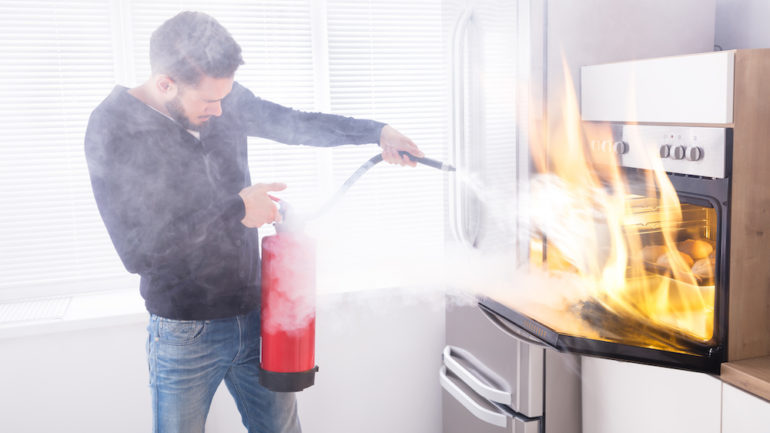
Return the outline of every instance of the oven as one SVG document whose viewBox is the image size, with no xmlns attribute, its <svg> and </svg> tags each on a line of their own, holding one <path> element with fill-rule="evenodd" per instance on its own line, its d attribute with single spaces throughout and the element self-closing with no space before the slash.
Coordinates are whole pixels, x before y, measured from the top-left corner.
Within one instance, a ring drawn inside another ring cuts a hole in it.
<svg viewBox="0 0 770 433">
<path fill-rule="evenodd" d="M 770 245 L 765 238 L 770 226 L 770 170 L 766 169 L 770 128 L 770 86 L 765 79 L 770 70 L 770 50 L 738 50 L 640 60 L 582 67 L 580 80 L 580 102 L 567 100 L 565 112 L 563 130 L 550 131 L 546 143 L 531 149 L 535 174 L 530 181 L 528 252 L 530 273 L 544 276 L 516 283 L 509 292 L 483 298 L 481 306 L 532 338 L 557 350 L 642 363 L 719 374 L 723 363 L 770 355 L 770 315 L 766 314 L 770 299 Z"/>
<path fill-rule="evenodd" d="M 768 222 L 768 188 L 760 186 L 770 179 L 761 159 L 768 131 L 763 75 L 770 71 L 770 50 L 737 50 L 582 67 L 579 109 L 565 111 L 563 131 L 550 131 L 547 144 L 531 149 L 536 174 L 530 182 L 529 272 L 543 274 L 542 284 L 526 282 L 509 293 L 483 298 L 481 306 L 532 338 L 561 351 L 718 374 L 723 362 L 770 354 L 769 319 L 761 311 L 770 299 L 767 283 L 770 279 L 770 247 L 762 238 Z"/>
<path fill-rule="evenodd" d="M 515 297 L 511 300 L 488 298 L 482 300 L 482 307 L 503 317 L 535 338 L 558 350 L 706 372 L 718 372 L 725 355 L 729 285 L 730 193 L 729 163 L 732 149 L 732 130 L 728 128 L 645 125 L 622 125 L 609 128 L 605 136 L 585 138 L 586 154 L 590 164 L 600 164 L 609 156 L 619 164 L 617 170 L 607 170 L 592 165 L 598 177 L 595 188 L 614 190 L 605 194 L 613 201 L 622 196 L 621 212 L 613 216 L 605 215 L 611 206 L 587 200 L 588 210 L 596 213 L 588 218 L 574 219 L 563 227 L 560 221 L 534 222 L 535 231 L 530 241 L 530 265 L 551 275 L 570 276 L 574 273 L 597 285 L 575 297 L 565 296 L 567 303 L 527 310 L 526 303 Z M 565 194 L 561 179 L 546 175 L 532 180 L 537 189 L 548 189 L 547 201 L 559 200 Z M 604 274 L 609 273 L 613 255 L 622 256 L 623 264 L 613 271 L 622 274 L 622 278 L 593 279 L 591 267 Z M 586 231 L 594 233 L 594 240 L 575 233 Z M 565 210 L 586 213 L 578 204 Z M 621 181 L 616 185 L 608 178 L 617 177 Z M 553 210 L 554 205 L 549 203 L 546 212 Z M 615 231 L 620 241 L 611 237 Z M 613 253 L 618 247 L 626 250 Z"/>
</svg>

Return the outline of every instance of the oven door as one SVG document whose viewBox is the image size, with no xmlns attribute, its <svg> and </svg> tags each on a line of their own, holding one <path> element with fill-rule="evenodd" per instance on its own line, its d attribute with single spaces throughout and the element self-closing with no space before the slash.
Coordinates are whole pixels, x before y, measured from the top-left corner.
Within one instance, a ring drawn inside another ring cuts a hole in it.
<svg viewBox="0 0 770 433">
<path fill-rule="evenodd" d="M 533 339 L 558 350 L 691 370 L 718 373 L 725 356 L 728 291 L 729 203 L 729 178 L 721 179 L 702 178 L 680 175 L 669 175 L 680 201 L 682 215 L 681 226 L 675 229 L 677 245 L 684 247 L 697 241 L 714 249 L 703 259 L 708 265 L 702 279 L 693 284 L 685 284 L 673 277 L 670 267 L 667 274 L 660 260 L 646 264 L 645 275 L 657 284 L 666 283 L 665 312 L 646 315 L 646 311 L 631 317 L 619 314 L 612 304 L 591 300 L 559 307 L 548 314 L 515 301 L 487 298 L 481 300 L 482 307 L 505 318 Z M 633 176 L 645 177 L 644 170 L 629 170 L 631 193 L 637 193 L 639 198 L 637 220 L 631 223 L 640 225 L 640 240 L 649 246 L 660 242 L 660 234 L 656 233 L 655 213 L 662 211 L 656 206 L 644 206 L 645 192 L 634 189 Z M 542 254 L 542 267 L 549 267 L 558 260 L 558 250 L 549 245 L 546 238 L 535 239 L 531 254 Z M 639 294 L 630 304 L 641 304 L 650 297 L 646 294 Z M 693 307 L 694 303 L 684 298 L 683 292 L 698 298 L 698 308 Z M 627 276 L 626 291 L 635 282 Z M 693 325 L 685 319 L 696 317 Z"/>
</svg>

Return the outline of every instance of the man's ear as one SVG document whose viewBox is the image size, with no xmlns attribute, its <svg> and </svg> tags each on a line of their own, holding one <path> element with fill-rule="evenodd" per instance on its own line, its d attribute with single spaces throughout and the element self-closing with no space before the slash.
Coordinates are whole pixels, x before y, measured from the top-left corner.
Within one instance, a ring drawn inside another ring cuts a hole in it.
<svg viewBox="0 0 770 433">
<path fill-rule="evenodd" d="M 165 98 L 171 99 L 175 97 L 177 93 L 178 87 L 173 79 L 166 75 L 162 74 L 158 74 L 155 79 L 155 83 L 156 91 Z"/>
</svg>

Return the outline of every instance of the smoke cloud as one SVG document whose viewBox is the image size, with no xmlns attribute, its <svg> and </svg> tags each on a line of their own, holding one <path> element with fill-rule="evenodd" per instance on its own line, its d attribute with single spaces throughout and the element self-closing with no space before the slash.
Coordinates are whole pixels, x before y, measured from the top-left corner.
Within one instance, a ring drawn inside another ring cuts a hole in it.
<svg viewBox="0 0 770 433">
<path fill-rule="evenodd" d="M 566 313 L 564 309 L 588 295 L 587 288 L 576 278 L 569 275 L 554 276 L 530 267 L 516 252 L 517 234 L 525 246 L 531 235 L 517 219 L 516 204 L 509 196 L 485 187 L 481 180 L 473 176 L 461 175 L 462 182 L 480 203 L 485 229 L 494 233 L 493 239 L 485 240 L 490 248 L 470 248 L 451 241 L 428 245 L 418 242 L 404 244 L 373 228 L 366 239 L 357 239 L 348 232 L 348 221 L 363 218 L 355 212 L 344 214 L 332 210 L 327 216 L 306 226 L 304 231 L 321 247 L 317 259 L 317 283 L 318 307 L 330 312 L 346 308 L 362 309 L 377 314 L 394 305 L 413 305 L 418 303 L 426 308 L 451 308 L 455 305 L 473 305 L 481 298 L 490 297 L 504 304 L 522 308 L 543 320 Z M 280 324 L 287 329 L 301 328 L 316 316 L 312 309 L 301 315 L 307 304 L 286 314 Z M 336 314 L 324 314 L 324 326 L 354 326 L 354 324 L 334 323 Z M 385 292 L 391 302 L 381 302 Z"/>
</svg>

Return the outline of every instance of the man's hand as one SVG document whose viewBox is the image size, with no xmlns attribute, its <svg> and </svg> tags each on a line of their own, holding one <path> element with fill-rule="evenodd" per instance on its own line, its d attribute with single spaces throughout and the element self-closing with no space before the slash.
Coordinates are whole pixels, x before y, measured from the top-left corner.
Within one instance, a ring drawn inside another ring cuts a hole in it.
<svg viewBox="0 0 770 433">
<path fill-rule="evenodd" d="M 414 167 L 417 164 L 406 156 L 399 155 L 398 151 L 405 151 L 417 157 L 424 157 L 424 155 L 412 140 L 402 134 L 391 126 L 387 125 L 382 128 L 379 145 L 382 149 L 382 156 L 384 161 L 393 164 L 406 165 Z"/>
<path fill-rule="evenodd" d="M 241 222 L 245 227 L 256 228 L 275 221 L 280 221 L 280 214 L 276 205 L 273 200 L 269 197 L 268 192 L 285 190 L 286 185 L 282 183 L 258 183 L 240 190 L 239 195 L 244 202 L 245 210 L 245 215 Z"/>
</svg>

